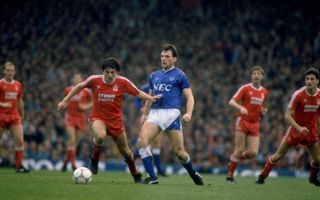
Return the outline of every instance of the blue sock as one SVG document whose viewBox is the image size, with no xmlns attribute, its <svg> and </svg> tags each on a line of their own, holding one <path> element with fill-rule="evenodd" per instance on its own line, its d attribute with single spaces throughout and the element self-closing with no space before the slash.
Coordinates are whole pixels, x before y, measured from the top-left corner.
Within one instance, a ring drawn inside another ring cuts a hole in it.
<svg viewBox="0 0 320 200">
<path fill-rule="evenodd" d="M 189 155 L 187 159 L 187 160 L 183 162 L 182 160 L 181 163 L 183 167 L 184 167 L 190 176 L 193 176 L 195 173 L 196 172 L 192 165 Z"/>
<path fill-rule="evenodd" d="M 153 155 L 154 163 L 157 169 L 158 173 L 158 174 L 163 172 L 163 170 L 161 164 L 161 158 L 160 153 L 158 154 L 153 153 Z"/>
<path fill-rule="evenodd" d="M 157 179 L 157 175 L 156 177 L 153 167 L 153 161 L 152 156 L 149 156 L 142 159 L 142 160 L 146 171 L 149 175 L 152 180 L 156 180 Z"/>
<path fill-rule="evenodd" d="M 147 148 L 143 148 L 139 150 L 139 152 L 141 156 L 143 163 L 145 169 L 151 179 L 151 180 L 155 180 L 157 179 L 157 175 L 156 177 L 153 166 L 153 161 L 152 154 L 149 147 L 145 147 Z"/>
<path fill-rule="evenodd" d="M 140 157 L 140 155 L 139 150 L 135 150 L 133 153 L 134 160 L 135 159 L 136 159 Z"/>
</svg>

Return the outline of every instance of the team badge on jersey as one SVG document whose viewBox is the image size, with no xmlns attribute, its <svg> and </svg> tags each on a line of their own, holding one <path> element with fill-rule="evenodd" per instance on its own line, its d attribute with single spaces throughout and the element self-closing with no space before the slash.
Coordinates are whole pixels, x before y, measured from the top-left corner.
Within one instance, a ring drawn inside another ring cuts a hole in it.
<svg viewBox="0 0 320 200">
<path fill-rule="evenodd" d="M 114 93 L 115 92 L 118 91 L 118 85 L 114 85 L 113 88 Z"/>
<path fill-rule="evenodd" d="M 170 76 L 169 79 L 171 81 L 173 81 L 175 78 L 172 76 Z"/>
</svg>

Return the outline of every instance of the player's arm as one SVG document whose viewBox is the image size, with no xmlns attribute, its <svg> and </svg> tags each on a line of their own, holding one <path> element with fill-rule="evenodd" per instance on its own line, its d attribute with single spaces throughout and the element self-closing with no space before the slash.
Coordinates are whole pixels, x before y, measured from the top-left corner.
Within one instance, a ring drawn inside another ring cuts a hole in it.
<svg viewBox="0 0 320 200">
<path fill-rule="evenodd" d="M 229 105 L 234 108 L 234 109 L 239 110 L 242 115 L 248 115 L 248 113 L 247 109 L 240 104 L 234 99 L 236 98 L 231 98 L 230 102 L 229 100 Z"/>
<path fill-rule="evenodd" d="M 68 103 L 71 98 L 80 92 L 83 88 L 82 84 L 80 83 L 78 84 L 74 87 L 72 89 L 63 99 L 63 100 L 58 103 L 58 110 L 60 111 L 64 110 L 67 106 Z"/>
<path fill-rule="evenodd" d="M 79 108 L 84 111 L 88 110 L 89 109 L 93 106 L 93 102 L 91 93 L 88 92 L 87 95 L 88 95 L 86 99 L 84 99 L 86 100 L 79 103 Z"/>
<path fill-rule="evenodd" d="M 18 110 L 22 123 L 24 120 L 24 102 L 22 98 L 19 98 L 18 101 Z"/>
<path fill-rule="evenodd" d="M 262 108 L 261 114 L 263 115 L 267 115 L 266 114 L 268 111 L 267 107 L 268 103 L 268 98 L 267 95 L 263 103 Z"/>
<path fill-rule="evenodd" d="M 183 88 L 183 93 L 186 99 L 186 113 L 183 115 L 182 120 L 185 122 L 189 122 L 191 119 L 194 107 L 194 97 L 192 91 L 192 89 L 190 88 L 185 88 L 184 90 Z"/>
<path fill-rule="evenodd" d="M 298 124 L 294 119 L 293 116 L 295 112 L 295 111 L 290 108 L 287 108 L 285 115 L 285 119 L 287 123 L 297 130 L 300 134 L 306 135 L 309 131 L 306 127 L 303 127 Z"/>
<path fill-rule="evenodd" d="M 11 108 L 12 105 L 11 102 L 0 102 L 0 107 L 7 108 Z"/>
</svg>

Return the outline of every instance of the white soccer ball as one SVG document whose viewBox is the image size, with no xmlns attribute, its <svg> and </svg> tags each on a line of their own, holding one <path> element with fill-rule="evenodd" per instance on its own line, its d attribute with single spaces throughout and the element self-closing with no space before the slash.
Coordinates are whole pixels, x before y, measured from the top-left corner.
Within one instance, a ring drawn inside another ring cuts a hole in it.
<svg viewBox="0 0 320 200">
<path fill-rule="evenodd" d="M 92 178 L 92 173 L 88 168 L 84 167 L 80 167 L 76 169 L 73 174 L 73 179 L 76 184 L 87 184 L 91 182 Z"/>
</svg>

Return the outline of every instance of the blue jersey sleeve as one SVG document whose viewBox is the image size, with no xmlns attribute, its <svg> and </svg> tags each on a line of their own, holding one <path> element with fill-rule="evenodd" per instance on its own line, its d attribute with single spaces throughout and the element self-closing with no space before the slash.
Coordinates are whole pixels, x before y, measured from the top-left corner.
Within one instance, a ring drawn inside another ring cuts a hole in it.
<svg viewBox="0 0 320 200">
<path fill-rule="evenodd" d="M 189 88 L 190 86 L 190 84 L 186 75 L 187 74 L 183 74 L 181 77 L 180 82 L 179 86 L 180 84 L 180 89 L 182 90 L 186 88 Z"/>
</svg>

